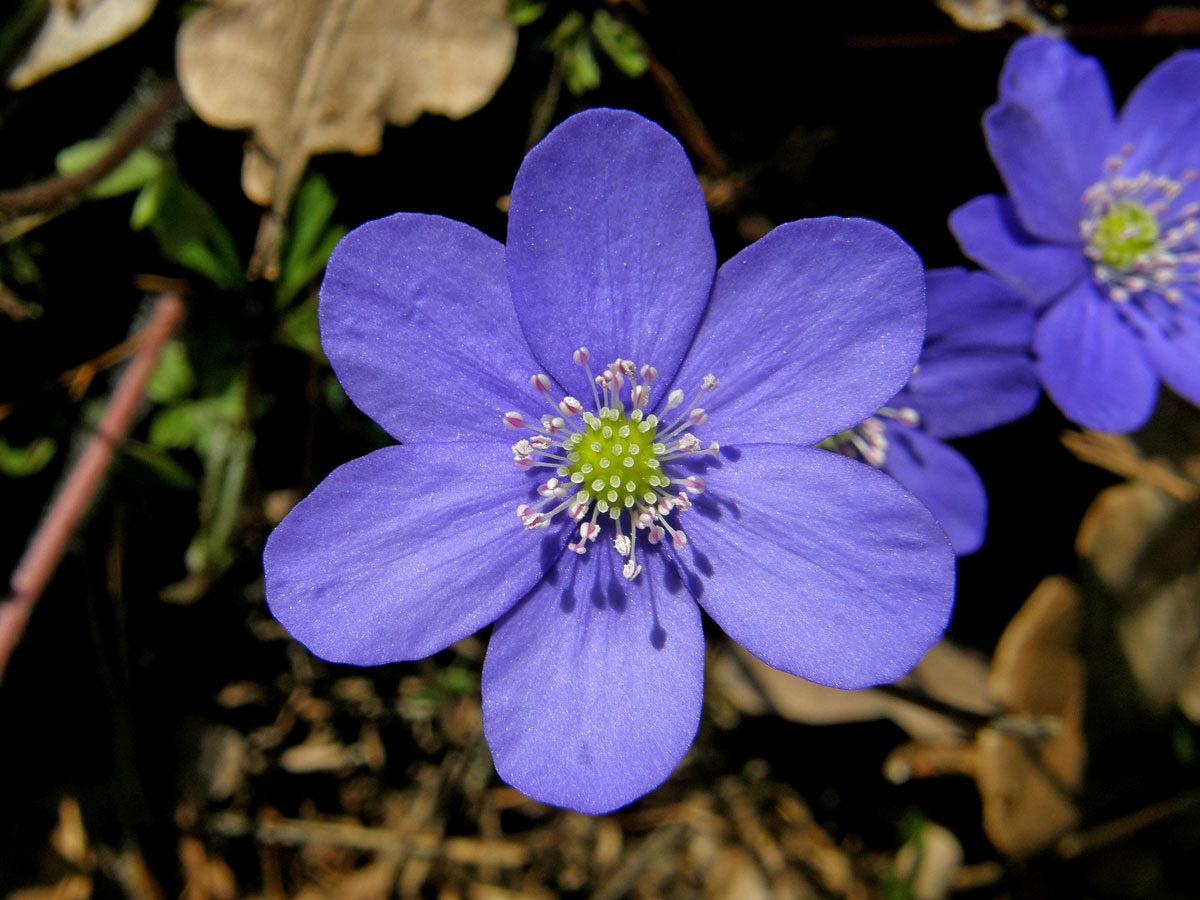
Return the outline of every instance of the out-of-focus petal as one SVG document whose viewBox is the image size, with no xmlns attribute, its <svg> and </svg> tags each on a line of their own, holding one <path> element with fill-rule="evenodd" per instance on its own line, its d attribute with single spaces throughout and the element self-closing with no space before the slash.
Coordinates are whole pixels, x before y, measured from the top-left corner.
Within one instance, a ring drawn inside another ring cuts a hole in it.
<svg viewBox="0 0 1200 900">
<path fill-rule="evenodd" d="M 1186 170 L 1200 167 L 1200 50 L 1178 52 L 1152 70 L 1135 89 L 1123 107 L 1118 124 L 1116 147 L 1130 146 L 1132 151 L 1123 171 L 1132 176 L 1144 170 L 1177 178 Z"/>
<path fill-rule="evenodd" d="M 1048 310 L 1039 321 L 1033 338 L 1038 375 L 1049 396 L 1069 419 L 1084 427 L 1107 432 L 1122 433 L 1136 430 L 1149 418 L 1157 398 L 1158 378 L 1145 356 L 1143 344 L 1133 331 L 1119 316 L 1114 302 L 1098 294 L 1089 281 L 1082 284 Z"/>
<path fill-rule="evenodd" d="M 589 347 L 595 372 L 619 357 L 655 366 L 668 382 L 682 360 L 711 288 L 716 259 L 703 193 L 683 149 L 673 137 L 653 123 L 629 111 L 594 109 L 570 117 L 527 154 L 511 191 L 507 251 L 509 281 L 517 314 L 532 349 L 547 371 L 581 399 L 591 392 L 582 369 L 572 363 L 572 354 L 581 344 Z"/>
<path fill-rule="evenodd" d="M 537 583 L 562 548 L 561 533 L 523 531 L 515 512 L 517 504 L 529 501 L 535 482 L 512 465 L 508 446 L 495 442 L 454 443 L 417 443 L 382 449 L 339 467 L 290 512 L 270 536 L 264 554 L 267 602 L 273 614 L 292 636 L 325 660 L 366 665 L 421 658 L 440 650 L 496 619 Z"/>
<path fill-rule="evenodd" d="M 631 582 L 620 575 L 620 558 L 603 540 L 582 557 L 567 552 L 563 564 L 496 624 L 488 647 L 482 682 L 484 729 L 499 775 L 533 799 L 595 815 L 621 807 L 663 783 L 694 739 L 702 703 L 704 646 L 698 608 L 658 548 L 640 553 L 645 570 Z"/>
<path fill-rule="evenodd" d="M 981 195 L 954 210 L 949 216 L 949 226 L 965 254 L 1029 298 L 1039 308 L 1067 291 L 1087 274 L 1087 268 L 1078 237 L 1072 245 L 1048 243 L 1027 232 L 1017 219 L 1010 200 L 1000 195 Z"/>
<path fill-rule="evenodd" d="M 1000 101 L 985 114 L 984 127 L 991 153 L 1012 196 L 1020 220 L 1034 235 L 1065 243 L 1077 239 L 1082 191 L 1102 177 L 1102 162 L 1112 144 L 1114 111 L 1106 77 L 1097 60 L 1078 53 L 1068 42 L 1040 35 L 1020 39 L 1008 53 L 1000 81 Z"/>
<path fill-rule="evenodd" d="M 714 373 L 722 385 L 699 404 L 711 414 L 697 436 L 726 443 L 779 442 L 810 444 L 853 426 L 879 408 L 908 380 L 921 346 L 925 323 L 924 280 L 920 260 L 906 243 L 883 225 L 863 219 L 821 218 L 783 224 L 727 262 L 718 273 L 710 304 L 675 385 L 691 395 L 706 374 Z"/>
<path fill-rule="evenodd" d="M 1163 381 L 1176 392 L 1200 407 L 1200 321 L 1195 314 L 1183 315 L 1169 307 L 1165 300 L 1151 300 L 1147 302 L 1158 306 L 1155 312 L 1170 324 L 1159 323 L 1155 325 L 1147 322 L 1142 328 L 1143 340 L 1147 356 Z"/>
<path fill-rule="evenodd" d="M 811 448 L 762 444 L 740 446 L 737 462 L 727 462 L 709 476 L 709 491 L 699 496 L 682 523 L 690 539 L 689 583 L 701 604 L 727 633 L 769 665 L 822 684 L 851 690 L 891 681 L 906 673 L 940 636 L 949 618 L 954 592 L 954 559 L 950 543 L 927 509 L 884 473 L 834 453 Z"/>
<path fill-rule="evenodd" d="M 947 534 L 956 554 L 960 556 L 973 553 L 982 546 L 987 527 L 987 496 L 982 480 L 969 462 L 957 451 L 926 434 L 898 423 L 889 423 L 886 432 L 889 443 L 884 469 L 926 506 Z"/>
<path fill-rule="evenodd" d="M 321 289 L 319 310 L 322 345 L 342 385 L 356 405 L 398 439 L 440 441 L 503 439 L 502 415 L 530 397 L 528 377 L 540 369 L 524 342 L 508 292 L 502 245 L 462 223 L 436 216 L 399 214 L 364 224 L 343 238 L 331 256 Z"/>
<path fill-rule="evenodd" d="M 907 386 L 890 405 L 911 405 L 920 412 L 923 429 L 936 437 L 953 437 L 977 433 L 1027 415 L 1034 407 L 1041 393 L 1030 352 L 1035 317 L 1026 299 L 986 273 L 952 269 L 927 271 L 927 301 L 929 313 L 925 345 L 917 371 Z"/>
</svg>

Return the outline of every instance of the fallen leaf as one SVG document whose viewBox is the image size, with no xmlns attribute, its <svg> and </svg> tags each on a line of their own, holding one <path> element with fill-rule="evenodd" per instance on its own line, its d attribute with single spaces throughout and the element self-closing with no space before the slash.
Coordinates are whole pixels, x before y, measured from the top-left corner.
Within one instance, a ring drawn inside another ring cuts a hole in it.
<svg viewBox="0 0 1200 900">
<path fill-rule="evenodd" d="M 922 825 L 918 834 L 902 846 L 896 856 L 894 866 L 897 875 L 907 884 L 912 900 L 943 900 L 950 893 L 959 869 L 964 860 L 964 851 L 957 837 L 947 828 L 932 822 L 927 822 Z"/>
<path fill-rule="evenodd" d="M 967 30 L 982 31 L 995 30 L 1011 23 L 1031 32 L 1041 32 L 1058 33 L 1059 31 L 1026 0 L 935 0 L 936 5 L 953 19 L 958 26 Z"/>
<path fill-rule="evenodd" d="M 711 655 L 709 679 L 725 699 L 744 713 L 754 715 L 773 712 L 789 720 L 809 724 L 822 724 L 891 719 L 919 742 L 952 742 L 968 736 L 953 719 L 891 693 L 873 689 L 850 691 L 817 685 L 768 666 L 735 644 L 731 652 L 718 650 Z M 987 665 L 977 654 L 943 641 L 931 648 L 910 676 L 900 682 L 950 706 L 984 715 L 997 711 L 986 695 Z"/>
<path fill-rule="evenodd" d="M 1200 568 L 1197 564 L 1195 548 L 1200 545 L 1200 506 L 1194 500 L 1188 505 L 1156 484 L 1137 481 L 1110 487 L 1098 495 L 1086 513 L 1076 539 L 1076 551 L 1084 558 L 1115 600 L 1117 638 L 1132 677 L 1146 705 L 1157 714 L 1164 714 L 1177 702 L 1186 713 L 1195 708 L 1193 674 L 1200 666 Z"/>
<path fill-rule="evenodd" d="M 253 139 L 244 159 L 242 188 L 252 201 L 271 207 L 260 230 L 250 272 L 272 278 L 278 275 L 278 242 L 284 214 L 311 155 L 343 151 L 364 155 L 379 152 L 384 124 L 408 125 L 424 111 L 460 118 L 484 106 L 507 74 L 515 53 L 516 31 L 508 19 L 505 0 L 232 0 L 203 9 L 185 23 L 179 34 L 177 52 L 179 75 L 186 99 L 205 122 L 221 128 L 252 129 Z"/>
<path fill-rule="evenodd" d="M 75 0 L 52 3 L 39 31 L 29 49 L 9 75 L 8 82 L 9 89 L 18 90 L 27 87 L 55 72 L 68 67 L 116 43 L 136 31 L 150 17 L 158 0 Z"/>
<path fill-rule="evenodd" d="M 1123 591 L 1131 585 L 1137 572 L 1137 566 L 1149 541 L 1179 506 L 1179 501 L 1152 484 L 1140 481 L 1112 486 L 1099 493 L 1086 512 L 1077 533 L 1075 551 L 1090 563 L 1105 585 L 1115 592 Z"/>
<path fill-rule="evenodd" d="M 1086 750 L 1082 729 L 1084 702 L 1084 665 L 1075 648 L 1078 634 L 1080 598 L 1078 589 L 1066 578 L 1050 575 L 1039 584 L 1002 634 L 994 655 L 989 683 L 991 693 L 1009 712 L 1009 722 L 1015 725 L 1021 718 L 1055 721 L 1056 728 L 1036 738 L 1013 733 L 1013 728 L 988 727 L 980 730 L 977 740 L 976 777 L 983 804 L 984 829 L 992 843 L 1008 856 L 1023 857 L 1038 851 L 1077 824 L 1080 816 L 1071 796 L 1082 781 Z"/>
</svg>

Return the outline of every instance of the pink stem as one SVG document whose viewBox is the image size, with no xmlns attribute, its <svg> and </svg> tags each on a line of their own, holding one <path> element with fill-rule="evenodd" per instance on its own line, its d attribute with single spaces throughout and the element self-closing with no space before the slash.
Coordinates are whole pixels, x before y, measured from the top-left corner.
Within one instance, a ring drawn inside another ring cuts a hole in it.
<svg viewBox="0 0 1200 900">
<path fill-rule="evenodd" d="M 174 332 L 184 314 L 184 304 L 176 294 L 166 293 L 158 299 L 137 351 L 121 376 L 95 432 L 87 443 L 13 573 L 10 584 L 11 594 L 0 603 L 0 677 L 23 632 L 35 605 L 53 574 L 78 523 L 91 501 L 116 449 L 126 435 L 162 347 Z"/>
</svg>

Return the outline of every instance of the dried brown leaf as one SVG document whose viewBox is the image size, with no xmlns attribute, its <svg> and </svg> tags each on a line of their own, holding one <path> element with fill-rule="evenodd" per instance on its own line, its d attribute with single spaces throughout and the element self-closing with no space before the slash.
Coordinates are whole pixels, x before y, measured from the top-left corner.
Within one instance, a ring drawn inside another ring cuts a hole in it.
<svg viewBox="0 0 1200 900">
<path fill-rule="evenodd" d="M 1043 32 L 1058 33 L 1058 29 L 1036 10 L 1028 0 L 935 0 L 936 5 L 954 20 L 957 25 L 965 30 L 982 31 L 995 30 L 1012 23 L 1031 32 Z"/>
<path fill-rule="evenodd" d="M 1130 482 L 1105 489 L 1094 500 L 1085 514 L 1076 538 L 1076 552 L 1090 562 L 1095 572 L 1111 590 L 1119 592 L 1129 587 L 1137 571 L 1137 565 L 1147 544 L 1159 528 L 1178 507 L 1179 503 L 1159 488 L 1147 482 Z"/>
<path fill-rule="evenodd" d="M 995 846 L 1009 856 L 1020 857 L 1036 852 L 1077 824 L 1080 816 L 1071 796 L 1082 780 L 1086 751 L 1082 728 L 1085 667 L 1075 648 L 1078 634 L 1080 598 L 1078 590 L 1068 579 L 1052 575 L 1042 581 L 1006 628 L 996 648 L 989 683 L 992 694 L 1014 715 L 1046 717 L 1058 724 L 1055 732 L 1033 740 L 996 727 L 979 732 L 976 776 L 983 804 L 984 829 Z"/>
<path fill-rule="evenodd" d="M 943 826 L 931 822 L 923 825 L 918 836 L 903 845 L 895 858 L 896 874 L 908 884 L 913 900 L 942 900 L 950 893 L 958 871 L 964 860 L 964 853 L 960 842 L 952 832 Z"/>
<path fill-rule="evenodd" d="M 747 714 L 761 714 L 770 710 L 787 719 L 808 724 L 831 724 L 889 718 L 917 740 L 927 742 L 950 742 L 965 736 L 960 725 L 944 715 L 880 690 L 847 691 L 815 684 L 767 666 L 741 647 L 733 645 L 733 656 L 721 651 L 714 653 L 710 663 L 710 680 L 728 701 Z M 943 641 L 931 649 L 906 682 L 931 697 L 961 709 L 984 714 L 996 711 L 985 695 L 987 666 L 978 655 Z"/>
<path fill-rule="evenodd" d="M 180 31 L 177 49 L 179 76 L 187 100 L 207 123 L 224 128 L 251 129 L 254 138 L 244 160 L 243 188 L 249 199 L 272 208 L 260 232 L 256 255 L 259 269 L 269 278 L 276 274 L 278 232 L 284 211 L 311 155 L 345 151 L 363 155 L 379 152 L 384 123 L 409 124 L 425 111 L 458 118 L 477 110 L 490 98 L 511 67 L 517 39 L 504 0 L 233 0 L 208 7 L 191 18 Z"/>
<path fill-rule="evenodd" d="M 62 2 L 53 3 L 29 49 L 9 75 L 8 83 L 9 89 L 18 90 L 27 87 L 55 72 L 68 67 L 121 40 L 136 31 L 150 17 L 158 0 L 76 0 L 70 3 Z"/>
</svg>

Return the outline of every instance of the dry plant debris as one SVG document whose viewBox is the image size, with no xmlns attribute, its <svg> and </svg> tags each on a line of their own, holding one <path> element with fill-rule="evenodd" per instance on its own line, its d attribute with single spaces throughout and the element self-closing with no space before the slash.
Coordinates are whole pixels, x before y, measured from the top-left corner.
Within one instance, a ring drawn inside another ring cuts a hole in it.
<svg viewBox="0 0 1200 900">
<path fill-rule="evenodd" d="M 253 131 L 242 169 L 242 188 L 250 200 L 270 208 L 259 234 L 251 273 L 275 278 L 281 221 L 311 155 L 347 151 L 362 155 L 379 152 L 384 124 L 409 125 L 424 111 L 460 118 L 485 105 L 509 71 L 515 51 L 516 31 L 508 20 L 505 0 L 298 0 L 288 4 L 267 0 L 233 0 L 204 8 L 182 26 L 177 45 L 179 77 L 187 100 L 205 122 L 218 127 Z"/>
<path fill-rule="evenodd" d="M 1017 728 L 982 728 L 977 739 L 976 777 L 982 799 L 985 832 L 996 847 L 1010 856 L 1023 857 L 1042 849 L 1079 822 L 1079 813 L 1072 798 L 1082 780 L 1087 749 L 1082 730 L 1084 702 L 1084 664 L 1076 649 L 1080 614 L 1080 591 L 1066 578 L 1051 575 L 1042 581 L 1010 623 L 998 642 L 989 679 L 989 692 L 1014 716 L 1022 716 L 1031 733 L 1021 734 Z M 1011 724 L 1021 724 L 1022 718 L 1011 718 Z"/>
<path fill-rule="evenodd" d="M 8 87 L 13 90 L 23 89 L 58 71 L 75 64 L 125 38 L 143 25 L 154 10 L 158 0 L 60 0 L 50 4 L 50 8 L 33 43 L 8 76 Z"/>
</svg>

